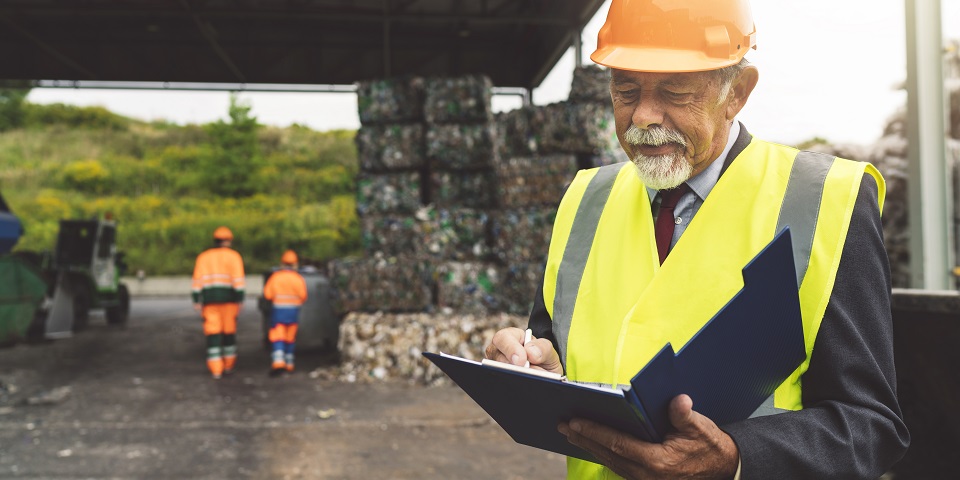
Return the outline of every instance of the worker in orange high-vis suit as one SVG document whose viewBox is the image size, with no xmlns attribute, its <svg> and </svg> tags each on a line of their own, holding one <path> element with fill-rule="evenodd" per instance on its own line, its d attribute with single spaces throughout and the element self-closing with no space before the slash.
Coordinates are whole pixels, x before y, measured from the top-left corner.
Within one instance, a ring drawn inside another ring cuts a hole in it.
<svg viewBox="0 0 960 480">
<path fill-rule="evenodd" d="M 308 295 L 305 280 L 296 270 L 298 265 L 298 258 L 295 252 L 288 249 L 281 257 L 282 268 L 270 275 L 264 287 L 263 297 L 272 303 L 271 320 L 271 327 L 269 331 L 269 339 L 272 345 L 271 367 L 270 374 L 274 376 L 294 370 L 294 347 L 298 324 L 298 318 L 301 305 L 306 301 Z"/>
<path fill-rule="evenodd" d="M 207 351 L 207 365 L 214 379 L 219 379 L 224 374 L 232 373 L 236 362 L 237 354 L 236 340 L 237 318 L 244 298 L 245 276 L 241 254 L 230 248 L 234 234 L 226 227 L 220 226 L 214 232 L 214 247 L 203 252 L 197 258 L 193 275 L 192 294 L 194 308 L 202 313 L 204 333 L 206 337 Z"/>
</svg>

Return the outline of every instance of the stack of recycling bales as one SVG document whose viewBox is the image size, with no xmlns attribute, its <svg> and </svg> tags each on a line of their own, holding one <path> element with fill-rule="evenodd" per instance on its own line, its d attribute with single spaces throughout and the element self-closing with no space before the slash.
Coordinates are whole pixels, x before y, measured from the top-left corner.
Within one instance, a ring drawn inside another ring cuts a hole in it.
<svg viewBox="0 0 960 480">
<path fill-rule="evenodd" d="M 503 208 L 495 214 L 492 229 L 495 256 L 503 266 L 501 296 L 504 310 L 514 313 L 527 313 L 541 281 L 557 206 L 564 191 L 580 169 L 621 162 L 627 160 L 616 142 L 616 134 L 609 94 L 609 72 L 595 65 L 575 69 L 569 100 L 545 106 L 526 107 L 497 115 L 496 122 L 501 144 L 496 167 L 499 195 Z"/>
<path fill-rule="evenodd" d="M 496 133 L 492 122 L 491 101 L 492 83 L 483 75 L 428 80 L 424 111 L 427 128 L 427 153 L 430 169 L 430 199 L 438 211 L 437 217 L 449 217 L 436 226 L 442 229 L 444 225 L 455 226 L 460 245 L 470 245 L 474 248 L 457 250 L 444 249 L 437 268 L 437 305 L 442 311 L 481 314 L 500 310 L 499 292 L 500 278 L 498 266 L 489 262 L 489 212 L 499 206 L 494 168 L 498 154 Z"/>
<path fill-rule="evenodd" d="M 364 258 L 339 260 L 330 264 L 331 278 L 338 293 L 339 308 L 343 311 L 383 310 L 388 311 L 423 311 L 432 305 L 430 288 L 425 280 L 432 276 L 431 265 L 412 253 L 420 243 L 419 225 L 410 219 L 421 208 L 423 192 L 422 171 L 425 167 L 423 112 L 424 82 L 415 76 L 393 79 L 358 83 L 358 108 L 362 126 L 356 136 L 357 149 L 361 172 L 357 180 L 357 211 L 360 218 L 362 242 L 368 255 Z"/>
<path fill-rule="evenodd" d="M 621 150 L 617 139 L 613 113 L 609 90 L 610 76 L 609 70 L 594 65 L 575 68 L 570 95 L 568 101 L 555 103 L 535 110 L 532 122 L 539 151 L 543 153 L 565 153 L 576 154 L 580 160 L 580 168 L 588 168 L 626 161 L 626 156 Z"/>
<path fill-rule="evenodd" d="M 408 79 L 360 83 L 358 90 L 362 127 L 356 136 L 361 167 L 357 193 L 364 258 L 334 261 L 330 267 L 332 280 L 340 293 L 340 310 L 347 313 L 341 328 L 341 379 L 353 381 L 405 378 L 418 383 L 442 383 L 446 377 L 419 356 L 422 351 L 441 351 L 478 359 L 495 331 L 506 326 L 523 327 L 542 277 L 555 214 L 561 196 L 579 169 L 619 161 L 611 152 L 610 138 L 615 138 L 608 96 L 608 76 L 600 69 L 578 69 L 570 101 L 543 107 L 529 106 L 493 117 L 490 104 L 492 85 L 482 75 L 440 79 Z"/>
</svg>

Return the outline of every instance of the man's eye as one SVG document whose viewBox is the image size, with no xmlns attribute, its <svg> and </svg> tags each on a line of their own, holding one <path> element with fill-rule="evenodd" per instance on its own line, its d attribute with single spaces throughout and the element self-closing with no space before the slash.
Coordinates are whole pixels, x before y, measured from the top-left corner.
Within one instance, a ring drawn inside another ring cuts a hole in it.
<svg viewBox="0 0 960 480">
<path fill-rule="evenodd" d="M 626 90 L 618 90 L 618 96 L 623 99 L 632 99 L 637 97 L 640 92 L 636 89 L 630 89 Z"/>
<path fill-rule="evenodd" d="M 678 92 L 666 90 L 664 92 L 666 97 L 672 101 L 684 101 L 689 99 L 692 94 L 684 92 Z"/>
</svg>

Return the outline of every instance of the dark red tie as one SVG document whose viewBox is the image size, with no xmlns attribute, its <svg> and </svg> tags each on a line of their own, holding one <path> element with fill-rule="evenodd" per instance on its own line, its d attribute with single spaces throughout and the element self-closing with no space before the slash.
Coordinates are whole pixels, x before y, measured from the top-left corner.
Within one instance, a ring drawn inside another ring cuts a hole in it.
<svg viewBox="0 0 960 480">
<path fill-rule="evenodd" d="M 660 264 L 662 265 L 669 251 L 675 227 L 675 221 L 674 210 L 680 198 L 689 191 L 688 184 L 684 183 L 670 190 L 662 190 L 659 192 L 661 199 L 659 210 L 655 225 L 655 232 Z"/>
</svg>

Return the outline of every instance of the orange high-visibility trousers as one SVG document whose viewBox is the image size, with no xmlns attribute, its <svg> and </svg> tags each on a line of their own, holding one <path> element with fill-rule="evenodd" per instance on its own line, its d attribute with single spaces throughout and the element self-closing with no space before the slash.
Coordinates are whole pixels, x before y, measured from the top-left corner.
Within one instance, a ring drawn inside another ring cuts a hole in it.
<svg viewBox="0 0 960 480">
<path fill-rule="evenodd" d="M 290 324 L 274 323 L 270 329 L 268 335 L 269 340 L 272 344 L 271 369 L 285 369 L 292 372 L 294 369 L 294 348 L 296 336 L 298 328 L 298 324 L 294 323 Z"/>
<path fill-rule="evenodd" d="M 204 321 L 203 328 L 207 341 L 207 364 L 210 371 L 214 376 L 220 376 L 225 371 L 230 371 L 234 368 L 237 356 L 236 339 L 237 318 L 239 310 L 239 304 L 235 303 L 205 304 L 202 309 L 202 314 Z"/>
</svg>

